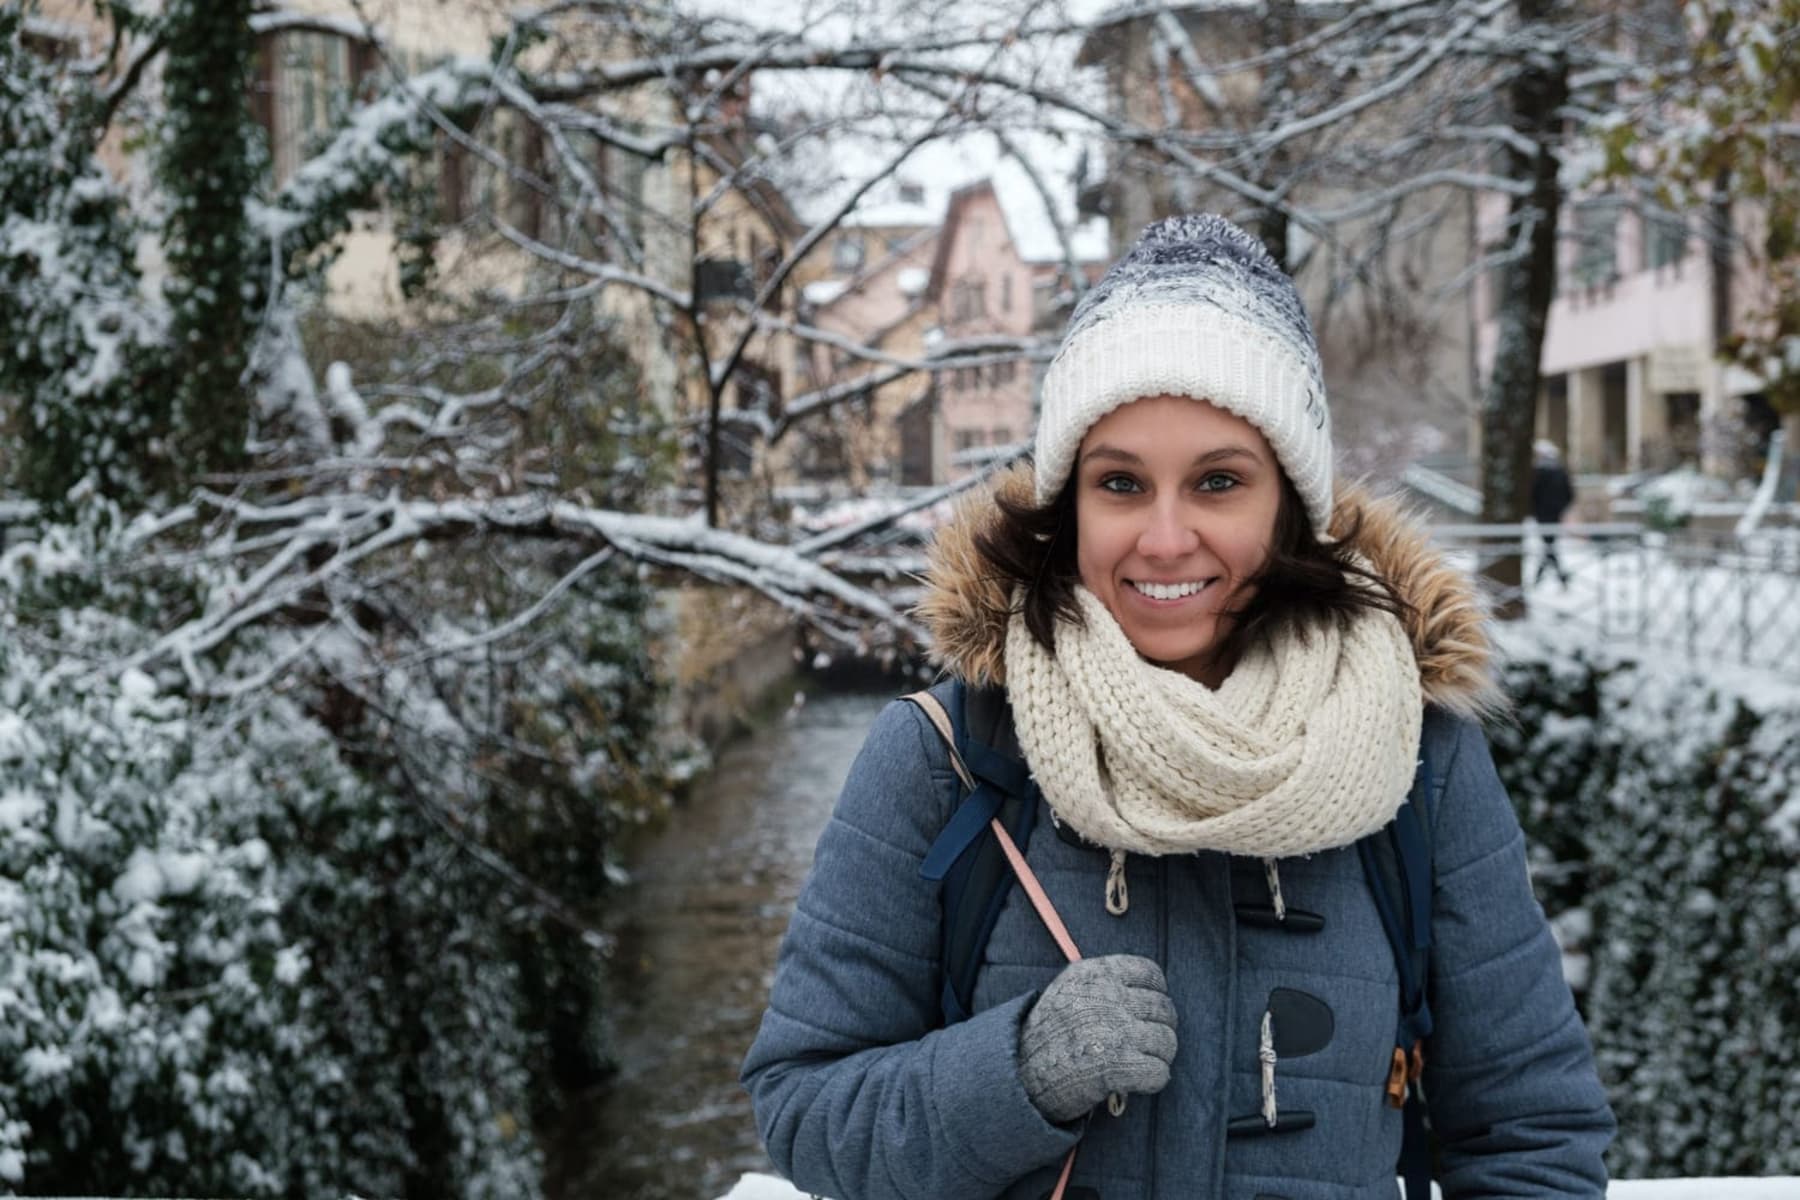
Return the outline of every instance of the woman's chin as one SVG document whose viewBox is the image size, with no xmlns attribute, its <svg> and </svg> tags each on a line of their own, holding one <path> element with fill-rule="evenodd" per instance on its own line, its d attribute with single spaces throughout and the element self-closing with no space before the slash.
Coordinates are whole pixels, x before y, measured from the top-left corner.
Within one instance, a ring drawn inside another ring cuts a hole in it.
<svg viewBox="0 0 1800 1200">
<path fill-rule="evenodd" d="M 1196 677 L 1210 660 L 1210 644 L 1203 642 L 1190 642 L 1175 644 L 1160 640 L 1147 639 L 1143 641 L 1133 641 L 1134 648 L 1145 661 L 1159 667 Z"/>
</svg>

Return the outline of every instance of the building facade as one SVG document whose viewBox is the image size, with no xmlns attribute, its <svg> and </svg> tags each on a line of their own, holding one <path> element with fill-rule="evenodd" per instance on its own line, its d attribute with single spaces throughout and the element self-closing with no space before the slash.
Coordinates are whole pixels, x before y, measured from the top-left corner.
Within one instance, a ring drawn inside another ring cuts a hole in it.
<svg viewBox="0 0 1800 1200">
<path fill-rule="evenodd" d="M 1559 244 L 1559 288 L 1549 313 L 1542 358 L 1543 381 L 1537 417 L 1537 434 L 1561 447 L 1573 471 L 1591 474 L 1658 472 L 1689 465 L 1726 478 L 1755 470 L 1756 449 L 1780 423 L 1754 376 L 1718 361 L 1716 347 L 1731 328 L 1733 311 L 1741 312 L 1765 286 L 1735 253 L 1716 253 L 1705 232 L 1683 217 L 1607 195 L 1575 201 L 1567 211 L 1569 230 Z M 1483 363 L 1491 361 L 1498 332 L 1489 285 L 1479 298 L 1480 352 Z M 1505 219 L 1503 203 L 1484 210 L 1484 225 L 1493 230 Z"/>
<path fill-rule="evenodd" d="M 938 309 L 937 337 L 948 342 L 1032 337 L 1037 321 L 1034 267 L 1023 258 L 992 182 L 984 180 L 957 190 L 950 196 L 932 267 L 929 287 Z M 937 479 L 956 479 L 980 463 L 983 452 L 1020 443 L 1032 436 L 1036 377 L 1030 360 L 1019 358 L 969 366 L 948 366 L 933 373 L 931 388 L 936 428 Z"/>
<path fill-rule="evenodd" d="M 852 386 L 852 399 L 834 402 L 832 414 L 819 420 L 808 435 L 812 459 L 796 473 L 804 480 L 840 482 L 855 492 L 872 485 L 917 485 L 930 483 L 936 476 L 929 405 L 930 375 L 920 370 L 897 374 L 890 360 L 917 361 L 927 353 L 926 333 L 937 324 L 937 307 L 928 287 L 939 238 L 940 215 L 927 204 L 923 186 L 902 179 L 891 184 L 890 193 L 840 225 L 822 247 L 799 302 L 803 322 L 885 357 L 865 356 L 823 341 L 802 342 L 795 387 L 812 396 L 830 396 Z M 878 380 L 867 387 L 853 388 L 861 380 Z"/>
</svg>

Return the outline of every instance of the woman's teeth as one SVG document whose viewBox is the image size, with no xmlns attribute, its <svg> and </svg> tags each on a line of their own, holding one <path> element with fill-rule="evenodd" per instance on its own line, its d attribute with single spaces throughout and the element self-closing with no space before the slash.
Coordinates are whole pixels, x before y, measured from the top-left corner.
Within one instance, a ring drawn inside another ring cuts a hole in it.
<svg viewBox="0 0 1800 1200">
<path fill-rule="evenodd" d="M 1158 600 L 1173 600 L 1192 595 L 1202 590 L 1206 585 L 1206 581 L 1196 581 L 1177 584 L 1161 584 L 1133 581 L 1129 581 L 1131 586 L 1150 598 Z"/>
</svg>

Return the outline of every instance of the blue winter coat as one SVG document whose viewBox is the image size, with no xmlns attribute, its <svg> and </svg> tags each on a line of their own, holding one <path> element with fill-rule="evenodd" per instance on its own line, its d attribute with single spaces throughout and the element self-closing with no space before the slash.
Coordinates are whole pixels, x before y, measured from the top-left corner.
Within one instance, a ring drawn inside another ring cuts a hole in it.
<svg viewBox="0 0 1800 1200">
<path fill-rule="evenodd" d="M 1042 810 L 1026 854 L 1084 954 L 1137 953 L 1163 964 L 1177 1011 L 1179 1048 L 1168 1087 L 1157 1096 L 1133 1096 L 1119 1118 L 1101 1108 L 1073 1129 L 1051 1124 L 1037 1112 L 1018 1078 L 1019 1024 L 1064 960 L 1019 889 L 1013 888 L 987 947 L 970 1020 L 940 1027 L 939 885 L 919 877 L 920 861 L 961 797 L 945 748 L 921 712 L 896 701 L 876 721 L 822 837 L 781 950 L 768 1009 L 742 1071 L 772 1161 L 801 1189 L 842 1200 L 1028 1200 L 1049 1194 L 1066 1151 L 1080 1141 L 1069 1200 L 1393 1200 L 1402 1115 L 1384 1099 L 1399 1007 L 1396 969 L 1354 847 L 1280 862 L 1285 904 L 1324 916 L 1323 928 L 1311 934 L 1239 923 L 1233 902 L 1270 903 L 1261 864 L 1216 853 L 1128 860 L 1129 910 L 1115 917 L 1103 905 L 1108 855 L 1060 833 Z M 1606 1186 L 1602 1155 L 1615 1127 L 1550 932 L 1528 884 L 1522 835 L 1477 724 L 1434 705 L 1423 730 L 1436 771 L 1431 1001 L 1437 1027 L 1425 1046 L 1424 1085 L 1441 1154 L 1437 1176 L 1446 1197 L 1602 1197 Z M 1433 699 L 1473 704 L 1472 681 L 1468 595 L 1418 544 L 1399 536 L 1402 552 L 1383 573 L 1420 607 L 1419 653 Z M 1229 1121 L 1260 1112 L 1259 1023 L 1278 989 L 1314 998 L 1330 1013 L 1323 1047 L 1276 1064 L 1278 1108 L 1315 1114 L 1310 1130 L 1229 1137 Z M 965 676 L 990 679 L 997 659 L 966 630 L 939 641 Z M 968 583 L 950 583 L 952 608 L 969 615 Z"/>
</svg>

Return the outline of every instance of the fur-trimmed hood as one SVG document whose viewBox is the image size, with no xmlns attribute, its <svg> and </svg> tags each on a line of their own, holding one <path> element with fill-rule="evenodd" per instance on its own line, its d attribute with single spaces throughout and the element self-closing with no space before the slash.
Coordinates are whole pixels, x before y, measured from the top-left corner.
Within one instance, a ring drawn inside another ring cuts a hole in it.
<svg viewBox="0 0 1800 1200">
<path fill-rule="evenodd" d="M 1410 609 L 1407 626 L 1419 667 L 1425 700 L 1463 716 L 1488 717 L 1504 711 L 1507 705 L 1491 670 L 1492 649 L 1484 610 L 1471 579 L 1445 561 L 1397 502 L 1351 488 L 1337 492 L 1331 531 L 1337 536 L 1360 516 L 1360 528 L 1353 544 Z M 998 517 L 991 497 L 998 493 L 1027 502 L 1033 497 L 1033 468 L 1023 463 L 1001 474 L 991 489 L 979 489 L 961 501 L 950 524 L 939 531 L 929 557 L 926 592 L 915 612 L 933 636 L 933 658 L 951 673 L 973 684 L 1004 683 L 1004 637 L 1010 612 L 1009 586 L 987 565 L 975 543 L 977 533 Z"/>
</svg>

